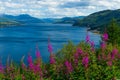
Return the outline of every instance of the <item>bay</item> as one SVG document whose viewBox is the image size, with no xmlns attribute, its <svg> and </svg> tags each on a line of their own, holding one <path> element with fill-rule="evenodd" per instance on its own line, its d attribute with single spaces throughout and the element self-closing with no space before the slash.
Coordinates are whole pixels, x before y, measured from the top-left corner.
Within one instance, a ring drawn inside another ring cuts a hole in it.
<svg viewBox="0 0 120 80">
<path fill-rule="evenodd" d="M 87 32 L 87 28 L 83 27 L 74 27 L 70 24 L 44 24 L 46 23 L 40 24 L 32 24 L 33 23 L 29 24 L 16 26 L 11 26 L 0 28 L 0 57 L 2 61 L 3 64 L 5 64 L 8 57 L 12 60 L 17 63 L 19 63 L 23 55 L 24 57 L 25 55 L 25 59 L 24 60 L 26 64 L 27 60 L 27 56 L 28 54 L 32 55 L 33 59 L 35 59 L 35 52 L 36 44 L 37 44 L 40 50 L 42 59 L 44 62 L 48 62 L 49 60 L 49 53 L 47 48 L 48 44 L 48 37 L 50 37 L 51 44 L 53 45 L 54 52 L 55 52 L 62 48 L 62 46 L 68 42 L 70 39 L 74 44 L 78 44 L 81 41 L 85 40 L 85 39 Z M 89 32 L 90 37 L 95 43 L 95 45 L 99 45 L 99 41 L 101 40 L 100 35 Z"/>
</svg>

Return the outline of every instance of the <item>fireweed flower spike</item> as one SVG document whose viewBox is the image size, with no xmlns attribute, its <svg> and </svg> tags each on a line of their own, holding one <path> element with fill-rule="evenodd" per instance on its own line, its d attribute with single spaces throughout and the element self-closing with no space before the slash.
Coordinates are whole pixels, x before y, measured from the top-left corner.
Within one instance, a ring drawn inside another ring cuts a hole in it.
<svg viewBox="0 0 120 80">
<path fill-rule="evenodd" d="M 40 55 L 40 52 L 38 46 L 36 46 L 36 57 L 38 58 L 42 57 Z"/>
<path fill-rule="evenodd" d="M 87 32 L 86 41 L 88 44 L 90 40 L 90 37 L 88 33 Z"/>
<path fill-rule="evenodd" d="M 79 53 L 76 52 L 74 55 L 74 62 L 77 66 L 78 65 Z"/>
<path fill-rule="evenodd" d="M 112 51 L 113 54 L 117 55 L 118 51 L 115 47 Z"/>
<path fill-rule="evenodd" d="M 50 42 L 50 39 L 48 39 L 48 50 L 51 54 L 53 50 L 53 48 Z"/>
<path fill-rule="evenodd" d="M 25 70 L 26 69 L 26 65 L 22 62 L 21 66 L 23 67 L 21 68 Z"/>
<path fill-rule="evenodd" d="M 82 49 L 78 48 L 77 49 L 77 52 L 80 56 L 83 52 Z"/>
<path fill-rule="evenodd" d="M 100 44 L 102 50 L 104 50 L 106 47 L 106 43 L 105 42 L 101 42 L 101 46 Z"/>
<path fill-rule="evenodd" d="M 34 68 L 34 72 L 35 74 L 39 73 L 39 74 L 42 78 L 42 73 L 43 75 L 42 70 L 40 67 L 40 65 L 35 65 Z"/>
<path fill-rule="evenodd" d="M 32 63 L 32 56 L 28 55 L 28 63 Z"/>
<path fill-rule="evenodd" d="M 108 39 L 108 34 L 106 33 L 104 33 L 103 36 L 102 36 L 104 41 L 107 41 Z"/>
<path fill-rule="evenodd" d="M 88 66 L 89 60 L 88 56 L 85 56 L 84 58 L 83 56 L 82 63 L 86 69 Z"/>
<path fill-rule="evenodd" d="M 4 73 L 4 68 L 2 64 L 0 62 L 0 73 Z"/>
<path fill-rule="evenodd" d="M 116 54 L 117 56 L 118 50 L 116 48 L 112 50 L 111 56 L 112 60 L 115 59 Z"/>
<path fill-rule="evenodd" d="M 28 55 L 28 60 L 27 58 L 29 67 L 31 70 L 34 70 L 34 65 L 32 60 L 32 56 Z"/>
<path fill-rule="evenodd" d="M 92 41 L 90 42 L 91 48 L 91 50 L 94 51 L 95 50 L 94 47 L 95 46 L 94 41 Z"/>
<path fill-rule="evenodd" d="M 50 64 L 55 64 L 55 59 L 53 54 L 51 52 L 50 57 Z"/>
<path fill-rule="evenodd" d="M 111 53 L 108 53 L 107 58 L 107 60 L 111 60 Z"/>
<path fill-rule="evenodd" d="M 107 60 L 107 65 L 110 66 L 112 66 L 112 60 L 108 61 Z"/>
<path fill-rule="evenodd" d="M 76 53 L 74 55 L 74 62 L 77 66 L 78 65 L 80 54 L 81 56 L 83 52 L 81 48 L 77 48 Z"/>
<path fill-rule="evenodd" d="M 98 56 L 98 60 L 101 60 L 101 56 L 99 54 Z"/>
<path fill-rule="evenodd" d="M 65 61 L 65 65 L 67 70 L 67 73 L 71 73 L 73 70 L 73 68 L 71 62 L 67 61 Z"/>
<path fill-rule="evenodd" d="M 50 64 L 55 64 L 55 59 L 53 53 L 52 55 L 53 49 L 53 48 L 50 42 L 50 39 L 48 39 L 48 50 L 50 54 Z"/>
<path fill-rule="evenodd" d="M 94 48 L 95 43 L 94 45 L 94 41 L 91 41 L 90 43 L 92 48 L 93 46 Z"/>
</svg>

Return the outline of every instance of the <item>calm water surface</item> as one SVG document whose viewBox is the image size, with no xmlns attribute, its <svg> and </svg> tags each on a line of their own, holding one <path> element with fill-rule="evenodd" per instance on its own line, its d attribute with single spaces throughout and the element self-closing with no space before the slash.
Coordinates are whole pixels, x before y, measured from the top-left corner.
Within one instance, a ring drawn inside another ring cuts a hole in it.
<svg viewBox="0 0 120 80">
<path fill-rule="evenodd" d="M 30 25 L 26 25 L 10 27 L 0 28 L 0 56 L 3 64 L 5 64 L 6 61 L 9 55 L 10 59 L 14 60 L 14 62 L 19 63 L 19 60 L 20 62 L 22 56 L 26 56 L 25 57 L 24 61 L 26 62 L 27 55 L 30 53 L 33 57 L 34 60 L 35 56 L 35 50 L 36 44 L 37 42 L 41 53 L 41 54 L 43 61 L 46 62 L 49 60 L 49 55 L 47 47 L 48 36 L 50 36 L 51 42 L 53 46 L 54 52 L 55 52 L 60 49 L 63 45 L 64 44 L 68 42 L 68 40 L 70 40 L 72 41 L 76 44 L 83 40 L 85 40 L 86 34 L 87 33 L 86 28 L 76 27 L 71 26 L 73 25 L 63 24 L 28 24 Z M 97 45 L 99 45 L 100 37 L 99 35 L 89 32 L 92 41 L 93 39 L 95 43 Z"/>
</svg>

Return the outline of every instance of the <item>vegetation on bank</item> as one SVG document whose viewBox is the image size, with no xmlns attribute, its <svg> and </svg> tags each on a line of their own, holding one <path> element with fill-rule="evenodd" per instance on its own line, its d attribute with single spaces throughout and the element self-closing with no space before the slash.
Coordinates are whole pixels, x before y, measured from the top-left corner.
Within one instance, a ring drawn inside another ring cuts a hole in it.
<svg viewBox="0 0 120 80">
<path fill-rule="evenodd" d="M 3 18 L 0 17 L 0 28 L 3 27 L 13 25 L 20 25 L 20 23 L 13 20 L 11 20 Z"/>
<path fill-rule="evenodd" d="M 16 25 L 20 24 L 19 23 L 11 22 L 0 22 L 0 27 L 5 26 Z"/>
<path fill-rule="evenodd" d="M 24 56 L 21 60 L 21 64 L 19 65 L 14 64 L 14 62 L 9 62 L 9 60 L 5 67 L 0 62 L 0 80 L 113 80 L 120 79 L 120 46 L 116 45 L 116 43 L 115 43 L 111 45 L 110 39 L 112 39 L 108 33 L 109 33 L 109 29 L 107 34 L 107 32 L 103 33 L 102 38 L 102 40 L 99 48 L 95 48 L 95 46 L 94 41 L 91 41 L 90 38 L 89 34 L 87 34 L 86 39 L 85 41 L 81 42 L 77 45 L 75 45 L 71 42 L 70 42 L 67 44 L 59 51 L 55 54 L 53 52 L 53 48 L 51 43 L 50 42 L 49 40 L 48 45 L 48 50 L 50 54 L 49 63 L 43 63 L 40 54 L 41 54 L 39 49 L 40 48 L 36 47 L 36 54 L 35 52 L 36 58 L 37 59 L 33 60 L 31 55 L 28 55 L 27 59 L 28 65 L 27 65 L 23 62 L 24 58 Z"/>
</svg>

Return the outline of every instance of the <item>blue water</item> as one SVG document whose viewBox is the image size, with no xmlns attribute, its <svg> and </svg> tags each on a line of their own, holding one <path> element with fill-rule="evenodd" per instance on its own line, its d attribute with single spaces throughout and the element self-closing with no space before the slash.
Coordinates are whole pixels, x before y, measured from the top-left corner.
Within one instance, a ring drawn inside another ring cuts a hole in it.
<svg viewBox="0 0 120 80">
<path fill-rule="evenodd" d="M 17 63 L 21 60 L 22 56 L 26 56 L 25 57 L 24 61 L 26 62 L 27 55 L 30 54 L 33 56 L 33 60 L 35 57 L 35 51 L 36 43 L 37 43 L 41 53 L 42 59 L 45 63 L 46 62 L 49 60 L 49 55 L 47 47 L 48 36 L 50 36 L 50 39 L 53 46 L 54 52 L 55 52 L 60 49 L 61 49 L 62 46 L 68 42 L 68 40 L 70 40 L 74 42 L 76 44 L 83 40 L 85 40 L 86 34 L 87 33 L 86 28 L 78 27 L 73 27 L 72 25 L 68 24 L 27 24 L 29 25 L 16 26 L 12 26 L 8 27 L 0 28 L 0 57 L 2 61 L 3 64 L 5 64 L 8 57 L 8 55 L 10 59 Z M 92 41 L 93 39 L 95 43 L 97 45 L 98 45 L 100 40 L 100 36 L 96 34 L 89 32 Z"/>
</svg>

